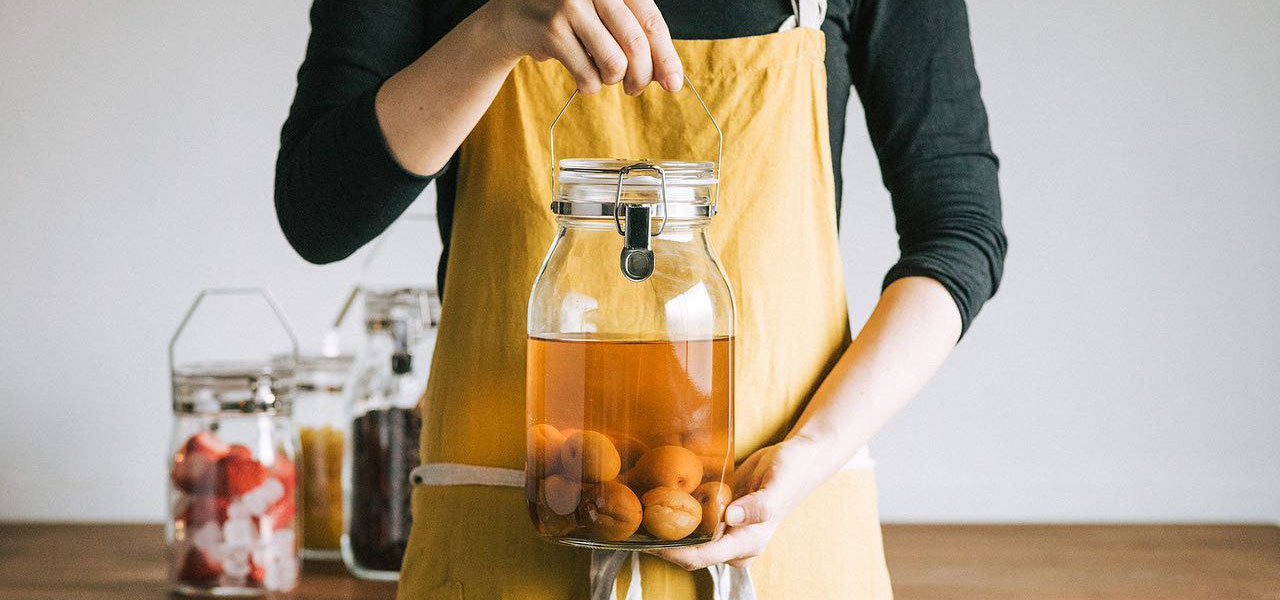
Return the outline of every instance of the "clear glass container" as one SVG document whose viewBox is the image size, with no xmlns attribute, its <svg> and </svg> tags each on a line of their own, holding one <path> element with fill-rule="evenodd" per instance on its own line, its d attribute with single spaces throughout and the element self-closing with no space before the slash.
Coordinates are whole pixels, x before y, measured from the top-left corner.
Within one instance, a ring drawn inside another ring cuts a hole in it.
<svg viewBox="0 0 1280 600">
<path fill-rule="evenodd" d="M 708 239 L 708 228 L 715 211 L 715 163 L 674 161 L 643 162 L 597 159 L 561 160 L 556 199 L 551 206 L 560 228 L 532 290 L 528 313 L 526 494 L 535 530 L 551 540 L 575 546 L 633 549 L 695 545 L 716 538 L 722 531 L 721 517 L 731 495 L 726 483 L 731 472 L 733 451 L 734 305 L 729 285 Z"/>
<path fill-rule="evenodd" d="M 438 316 L 438 298 L 434 290 L 423 288 L 365 289 L 366 345 L 357 360 L 349 392 L 349 433 L 343 468 L 344 510 L 344 533 L 341 541 L 342 559 L 352 574 L 365 579 L 397 580 L 411 528 L 411 472 L 419 463 L 419 438 L 422 418 L 417 404 L 424 393 L 435 340 L 435 326 Z"/>
<path fill-rule="evenodd" d="M 301 511 L 302 556 L 306 559 L 321 560 L 340 560 L 340 542 L 343 531 L 343 505 L 342 468 L 347 436 L 348 410 L 345 386 L 351 375 L 354 359 L 350 356 L 328 356 L 304 355 L 299 357 L 295 373 L 294 423 L 297 427 L 301 444 L 300 468 L 301 482 L 299 502 Z"/>
<path fill-rule="evenodd" d="M 169 517 L 166 523 L 168 574 L 171 590 L 182 595 L 209 596 L 260 596 L 295 588 L 300 570 L 296 529 L 298 476 L 296 466 L 298 448 L 291 416 L 292 366 L 286 361 L 217 361 L 173 365 L 171 343 L 170 352 L 174 421 L 169 449 L 168 492 Z M 175 343 L 200 301 L 208 292 L 203 292 L 174 337 Z"/>
</svg>

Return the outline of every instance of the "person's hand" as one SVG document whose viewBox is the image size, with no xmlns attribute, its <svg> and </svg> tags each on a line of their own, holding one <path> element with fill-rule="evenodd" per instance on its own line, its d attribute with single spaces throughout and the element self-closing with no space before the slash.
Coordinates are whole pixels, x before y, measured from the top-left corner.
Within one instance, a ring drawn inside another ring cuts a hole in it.
<svg viewBox="0 0 1280 600">
<path fill-rule="evenodd" d="M 515 57 L 528 55 L 538 60 L 556 59 L 567 68 L 582 93 L 594 93 L 603 85 L 622 81 L 627 94 L 638 94 L 653 80 L 669 91 L 677 91 L 683 84 L 683 70 L 664 19 L 653 0 L 493 0 L 483 8 L 492 19 L 502 45 L 493 50 Z"/>
<path fill-rule="evenodd" d="M 808 494 L 830 476 L 820 465 L 828 461 L 816 460 L 822 450 L 817 444 L 796 437 L 778 444 L 764 447 L 751 455 L 736 469 L 732 479 L 732 486 L 736 500 L 726 508 L 725 520 L 728 527 L 719 539 L 693 547 L 650 551 L 651 553 L 688 570 L 695 570 L 722 563 L 737 567 L 745 567 L 762 552 L 784 518 L 793 511 Z"/>
</svg>

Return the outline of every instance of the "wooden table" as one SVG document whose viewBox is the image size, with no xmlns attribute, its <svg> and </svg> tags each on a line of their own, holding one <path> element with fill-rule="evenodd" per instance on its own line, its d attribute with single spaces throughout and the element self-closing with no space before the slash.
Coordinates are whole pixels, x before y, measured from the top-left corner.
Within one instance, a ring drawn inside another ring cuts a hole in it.
<svg viewBox="0 0 1280 600">
<path fill-rule="evenodd" d="M 986 600 L 1093 599 L 1153 600 L 1228 599 L 1280 599 L 1280 528 L 1269 526 L 1062 526 L 886 525 L 886 547 L 897 600 L 982 599 Z M 64 525 L 0 524 L 0 600 L 110 600 L 166 598 L 161 529 L 158 525 Z M 282 597 L 306 599 L 378 599 L 394 597 L 394 584 L 354 581 L 337 564 L 307 564 L 299 590 Z"/>
</svg>

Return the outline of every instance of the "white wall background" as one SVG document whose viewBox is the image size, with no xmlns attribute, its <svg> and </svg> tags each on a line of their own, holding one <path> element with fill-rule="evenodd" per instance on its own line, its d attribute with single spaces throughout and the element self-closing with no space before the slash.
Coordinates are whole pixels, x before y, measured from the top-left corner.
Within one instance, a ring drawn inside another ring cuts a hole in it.
<svg viewBox="0 0 1280 600">
<path fill-rule="evenodd" d="M 1280 2 L 1265 0 L 1064 3 L 972 0 L 970 19 L 1002 174 L 1010 252 L 1004 285 L 937 379 L 876 442 L 884 516 L 889 520 L 1080 521 L 1280 521 L 1280 21 Z M 197 2 L 8 0 L 0 5 L 0 402 L 0 519 L 160 519 L 169 416 L 164 346 L 196 289 L 211 285 L 268 284 L 311 345 L 357 273 L 357 261 L 317 268 L 295 257 L 276 228 L 271 199 L 275 144 L 308 32 L 305 0 Z M 889 205 L 855 107 L 851 108 L 844 232 L 854 318 L 865 318 L 896 250 Z"/>
</svg>

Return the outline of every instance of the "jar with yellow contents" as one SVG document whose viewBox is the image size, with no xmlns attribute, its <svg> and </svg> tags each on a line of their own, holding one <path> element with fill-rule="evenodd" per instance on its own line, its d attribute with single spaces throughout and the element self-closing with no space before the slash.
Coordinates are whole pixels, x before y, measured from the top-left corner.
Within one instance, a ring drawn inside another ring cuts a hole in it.
<svg viewBox="0 0 1280 600">
<path fill-rule="evenodd" d="M 309 560 L 340 560 L 340 542 L 343 531 L 343 499 L 342 476 L 343 455 L 346 442 L 346 404 L 344 391 L 354 363 L 351 356 L 304 355 L 299 358 L 295 371 L 295 393 L 294 416 L 301 444 L 301 487 L 299 496 L 301 512 L 302 557 Z"/>
</svg>

